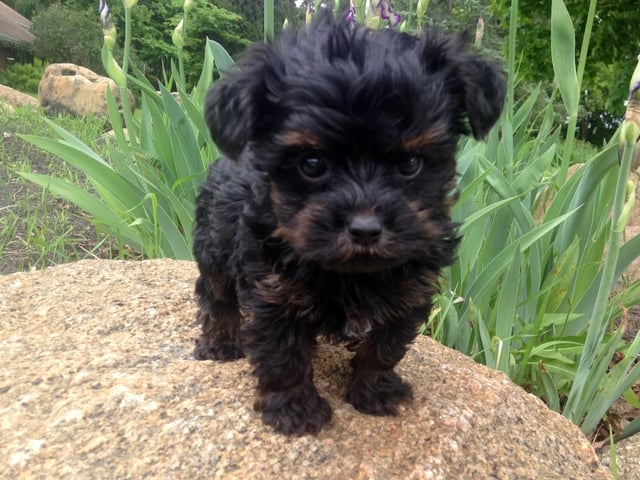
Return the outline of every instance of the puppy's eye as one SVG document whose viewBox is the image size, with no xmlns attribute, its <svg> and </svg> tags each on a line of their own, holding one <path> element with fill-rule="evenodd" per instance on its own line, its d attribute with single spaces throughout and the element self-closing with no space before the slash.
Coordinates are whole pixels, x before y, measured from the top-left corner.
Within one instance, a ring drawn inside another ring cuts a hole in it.
<svg viewBox="0 0 640 480">
<path fill-rule="evenodd" d="M 396 167 L 398 173 L 404 177 L 411 178 L 417 175 L 420 171 L 423 165 L 423 158 L 416 156 L 411 156 L 406 159 Z"/>
<path fill-rule="evenodd" d="M 323 177 L 327 173 L 328 169 L 327 165 L 325 161 L 319 158 L 315 157 L 306 157 L 301 160 L 299 164 L 299 169 L 302 175 L 306 178 L 312 180 L 317 180 Z"/>
</svg>

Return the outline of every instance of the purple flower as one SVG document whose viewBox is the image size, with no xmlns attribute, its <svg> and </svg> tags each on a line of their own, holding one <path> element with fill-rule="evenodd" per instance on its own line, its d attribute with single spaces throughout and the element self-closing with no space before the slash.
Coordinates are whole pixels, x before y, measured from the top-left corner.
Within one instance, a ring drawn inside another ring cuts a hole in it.
<svg viewBox="0 0 640 480">
<path fill-rule="evenodd" d="M 353 0 L 350 0 L 350 5 L 349 10 L 347 16 L 347 22 L 355 24 L 356 22 L 356 9 L 355 4 Z"/>
<path fill-rule="evenodd" d="M 382 19 L 386 20 L 390 20 L 392 28 L 396 26 L 401 22 L 401 16 L 397 13 L 393 11 L 390 0 L 380 0 L 376 8 L 380 8 L 380 14 Z"/>
</svg>

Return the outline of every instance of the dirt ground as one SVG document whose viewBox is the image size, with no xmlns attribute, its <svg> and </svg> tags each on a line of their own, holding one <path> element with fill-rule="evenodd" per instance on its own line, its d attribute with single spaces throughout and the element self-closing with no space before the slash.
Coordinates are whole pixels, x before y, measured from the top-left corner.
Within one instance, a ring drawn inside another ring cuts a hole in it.
<svg viewBox="0 0 640 480">
<path fill-rule="evenodd" d="M 83 175 L 58 159 L 28 144 L 16 135 L 25 132 L 23 125 L 6 124 L 0 127 L 0 275 L 21 271 L 39 269 L 60 263 L 88 258 L 119 258 L 117 245 L 98 232 L 85 213 L 70 203 L 44 192 L 42 188 L 25 180 L 17 173 L 22 170 L 42 174 L 53 174 L 58 177 L 81 179 Z M 125 257 L 141 258 L 133 252 L 126 252 Z"/>
</svg>

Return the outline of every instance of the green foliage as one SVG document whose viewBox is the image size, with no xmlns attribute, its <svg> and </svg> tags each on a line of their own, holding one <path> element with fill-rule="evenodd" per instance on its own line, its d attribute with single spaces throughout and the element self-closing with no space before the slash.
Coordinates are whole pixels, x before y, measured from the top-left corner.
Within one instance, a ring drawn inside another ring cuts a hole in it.
<svg viewBox="0 0 640 480">
<path fill-rule="evenodd" d="M 132 22 L 131 57 L 134 64 L 145 73 L 145 77 L 160 80 L 164 78 L 164 72 L 170 69 L 170 60 L 175 59 L 178 52 L 171 38 L 172 32 L 178 24 L 183 14 L 183 0 L 149 0 L 137 4 L 132 10 Z M 240 15 L 219 7 L 210 0 L 195 1 L 189 13 L 185 28 L 185 46 L 181 53 L 184 63 L 185 75 L 189 85 L 195 84 L 202 69 L 202 53 L 205 48 L 207 37 L 222 44 L 233 55 L 237 55 L 250 43 L 245 30 L 246 23 Z M 125 30 L 125 21 L 124 10 L 121 2 L 110 2 L 111 14 L 120 37 Z M 93 22 L 100 24 L 96 16 Z"/>
<path fill-rule="evenodd" d="M 85 66 L 104 75 L 100 52 L 103 38 L 99 18 L 96 12 L 97 2 L 93 0 L 64 0 L 51 4 L 44 0 L 26 0 L 19 2 L 19 11 L 29 18 L 33 14 L 33 31 L 38 38 L 34 47 L 34 55 L 49 62 L 71 62 Z M 249 45 L 250 41 L 259 39 L 255 25 L 236 12 L 262 13 L 260 2 L 232 2 L 208 0 L 195 0 L 186 27 L 186 42 L 182 55 L 188 84 L 193 85 L 197 80 L 202 67 L 202 56 L 207 38 L 217 41 L 235 57 Z M 182 17 L 184 0 L 146 0 L 138 3 L 132 11 L 133 24 L 130 54 L 132 62 L 150 78 L 161 80 L 178 52 L 171 39 L 171 33 Z M 122 1 L 108 1 L 111 11 L 111 16 L 118 30 L 120 47 L 125 29 L 125 15 Z M 122 49 L 116 47 L 116 57 L 122 54 Z M 262 25 L 260 16 L 260 30 Z"/>
<path fill-rule="evenodd" d="M 224 46 L 227 51 L 233 56 L 237 56 L 240 52 L 250 45 L 251 41 L 246 36 L 242 28 L 243 20 L 239 15 L 206 2 L 196 2 L 188 17 L 184 51 L 183 51 L 187 83 L 193 85 L 198 78 L 202 69 L 202 52 L 204 51 L 207 39 L 213 40 Z M 174 25 L 178 24 L 181 13 L 173 18 Z"/>
<path fill-rule="evenodd" d="M 627 80 L 632 73 L 636 55 L 640 49 L 640 38 L 637 33 L 640 22 L 640 9 L 620 2 L 598 2 L 594 22 L 593 29 L 590 33 L 590 45 L 581 92 L 583 99 L 583 108 L 581 113 L 583 129 L 595 136 L 594 141 L 600 143 L 601 134 L 592 131 L 598 126 L 601 130 L 611 124 L 612 120 L 621 118 L 624 111 L 624 101 L 627 95 Z M 552 0 L 519 1 L 519 10 L 518 37 L 524 47 L 518 51 L 518 78 L 531 82 L 548 82 L 549 90 L 553 76 L 553 66 L 549 54 L 551 34 L 550 19 Z M 588 26 L 587 20 L 590 3 L 582 0 L 566 0 L 565 4 L 574 22 L 577 39 L 582 39 Z M 510 0 L 492 0 L 492 9 L 497 19 L 502 19 L 505 34 L 508 27 Z M 599 119 L 603 112 L 608 112 L 604 120 Z"/>
<path fill-rule="evenodd" d="M 44 70 L 44 66 L 42 62 L 38 60 L 34 60 L 33 64 L 12 64 L 3 71 L 0 70 L 0 84 L 8 86 L 19 91 L 31 94 L 37 94 L 40 81 Z"/>
<path fill-rule="evenodd" d="M 262 2 L 258 0 L 215 0 L 214 3 L 219 7 L 234 12 L 243 17 L 243 31 L 246 32 L 246 37 L 254 41 L 262 40 L 264 23 L 263 14 L 264 11 Z M 291 27 L 296 28 L 300 23 L 304 21 L 304 9 L 297 9 L 294 4 L 293 0 L 275 0 L 272 2 L 274 7 L 274 18 L 273 25 L 276 36 L 286 20 Z"/>
<path fill-rule="evenodd" d="M 80 210 L 52 196 L 42 188 L 20 177 L 19 172 L 45 172 L 90 190 L 90 185 L 78 171 L 55 156 L 42 151 L 16 137 L 14 133 L 48 134 L 50 129 L 40 109 L 32 106 L 15 107 L 15 113 L 0 112 L 0 123 L 4 136 L 0 142 L 0 274 L 46 267 L 55 264 L 100 256 L 104 258 L 113 258 L 125 252 L 115 252 L 107 239 L 93 228 Z M 54 121 L 97 149 L 96 139 L 105 132 L 106 119 L 89 116 L 80 118 L 60 114 Z"/>
<path fill-rule="evenodd" d="M 494 17 L 490 6 L 490 2 L 486 0 L 468 0 L 464 1 L 451 1 L 443 2 L 429 0 L 422 27 L 448 33 L 461 33 L 465 32 L 470 35 L 472 40 L 476 30 L 478 21 L 481 17 L 485 23 L 482 45 L 483 51 L 499 52 L 503 40 L 497 21 Z M 417 0 L 405 0 L 400 2 L 393 2 L 394 7 L 407 19 L 414 19 L 409 9 L 409 4 L 417 5 Z"/>
<path fill-rule="evenodd" d="M 43 7 L 43 5 L 50 3 L 43 0 L 6 0 L 4 3 L 6 4 L 17 12 L 29 19 L 35 14 L 36 10 Z"/>
<path fill-rule="evenodd" d="M 557 150 L 562 131 L 555 126 L 552 103 L 536 116 L 533 109 L 539 92 L 534 91 L 511 108 L 512 102 L 485 144 L 469 140 L 463 143 L 459 163 L 461 196 L 454 210 L 454 217 L 464 223 L 461 230 L 464 235 L 459 251 L 459 262 L 448 270 L 435 308 L 426 327 L 437 339 L 474 357 L 477 361 L 508 373 L 513 380 L 544 399 L 550 407 L 563 413 L 590 435 L 613 403 L 640 378 L 640 366 L 633 365 L 640 351 L 640 332 L 630 344 L 623 340 L 624 324 L 614 327 L 624 308 L 640 302 L 640 280 L 621 287 L 623 292 L 613 293 L 623 271 L 640 253 L 640 236 L 628 240 L 622 246 L 622 232 L 634 194 L 627 194 L 628 157 L 619 165 L 617 137 L 585 162 L 567 181 L 555 177 L 555 165 L 564 163 L 571 154 L 572 139 L 564 138 L 564 153 Z M 565 36 L 553 54 L 556 78 L 569 109 L 577 110 L 574 96 L 580 87 L 570 40 L 571 22 L 561 4 L 556 5 L 552 22 L 555 37 Z M 623 353 L 623 360 L 610 369 L 615 352 Z M 510 38 L 509 58 L 515 58 L 515 38 Z M 514 92 L 514 76 L 510 77 L 509 91 Z"/>
<path fill-rule="evenodd" d="M 32 18 L 32 31 L 36 37 L 33 47 L 33 52 L 35 56 L 51 63 L 70 62 L 86 67 L 98 73 L 104 72 L 100 54 L 103 36 L 99 23 L 96 19 L 95 10 L 86 11 L 75 9 L 65 5 L 54 3 L 45 10 L 39 12 Z"/>
<path fill-rule="evenodd" d="M 204 121 L 202 109 L 204 96 L 212 81 L 215 54 L 219 65 L 227 65 L 229 57 L 219 44 L 210 40 L 205 51 L 202 74 L 197 85 L 191 92 L 187 92 L 176 69 L 172 70 L 171 80 L 177 88 L 177 98 L 161 84 L 159 96 L 155 88 L 140 72 L 128 78 L 141 92 L 141 107 L 136 117 L 126 124 L 126 134 L 113 97 L 109 98 L 110 119 L 115 134 L 106 146 L 106 155 L 100 154 L 64 129 L 49 121 L 56 138 L 23 136 L 24 139 L 62 158 L 84 173 L 93 187 L 91 192 L 75 185 L 71 182 L 44 175 L 25 173 L 24 177 L 46 188 L 81 208 L 88 213 L 99 228 L 116 238 L 121 246 L 126 245 L 141 252 L 148 258 L 164 257 L 191 259 L 191 236 L 196 189 L 204 178 L 206 167 L 217 154 Z"/>
<path fill-rule="evenodd" d="M 8 0 L 3 3 L 5 3 L 17 12 L 29 19 L 32 19 L 37 13 L 42 11 L 54 4 L 64 5 L 79 11 L 84 11 L 93 12 L 96 10 L 98 3 L 96 0 L 57 0 L 53 1 L 49 0 Z"/>
</svg>

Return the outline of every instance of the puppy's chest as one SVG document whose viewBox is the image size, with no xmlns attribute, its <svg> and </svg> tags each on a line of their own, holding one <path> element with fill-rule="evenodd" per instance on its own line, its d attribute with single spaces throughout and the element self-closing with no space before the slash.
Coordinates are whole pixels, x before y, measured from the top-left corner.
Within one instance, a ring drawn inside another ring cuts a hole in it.
<svg viewBox="0 0 640 480">
<path fill-rule="evenodd" d="M 369 291 L 365 293 L 355 287 L 346 291 L 321 291 L 316 294 L 316 308 L 309 321 L 315 323 L 319 331 L 335 341 L 356 342 L 366 338 L 375 327 L 384 323 L 388 316 L 384 313 L 389 310 L 390 306 L 380 307 L 386 303 L 376 292 Z"/>
<path fill-rule="evenodd" d="M 335 277 L 322 277 L 309 281 L 296 281 L 277 274 L 271 274 L 257 284 L 257 292 L 263 300 L 278 308 L 282 315 L 312 324 L 317 331 L 335 340 L 350 342 L 359 341 L 367 337 L 373 329 L 389 324 L 399 324 L 416 308 L 428 311 L 433 286 L 420 275 L 407 278 L 397 278 L 393 277 L 379 278 L 373 275 L 364 275 L 349 278 Z"/>
</svg>

